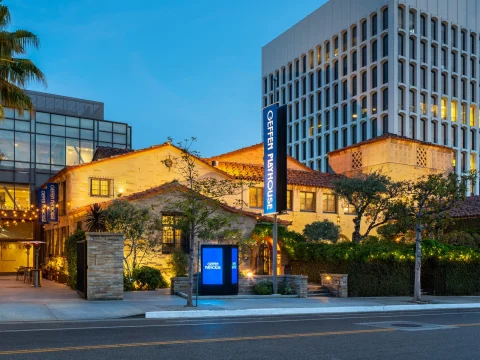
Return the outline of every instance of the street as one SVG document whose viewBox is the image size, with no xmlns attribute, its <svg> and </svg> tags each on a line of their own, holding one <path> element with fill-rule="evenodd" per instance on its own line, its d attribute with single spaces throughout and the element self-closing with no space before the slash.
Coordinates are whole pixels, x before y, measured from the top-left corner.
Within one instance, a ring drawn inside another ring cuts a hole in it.
<svg viewBox="0 0 480 360">
<path fill-rule="evenodd" d="M 480 355 L 480 311 L 453 310 L 440 312 L 378 313 L 366 314 L 248 318 L 229 318 L 186 320 L 156 320 L 136 319 L 78 322 L 17 323 L 0 324 L 0 359 L 116 359 L 244 359 L 444 359 L 478 359 Z"/>
</svg>

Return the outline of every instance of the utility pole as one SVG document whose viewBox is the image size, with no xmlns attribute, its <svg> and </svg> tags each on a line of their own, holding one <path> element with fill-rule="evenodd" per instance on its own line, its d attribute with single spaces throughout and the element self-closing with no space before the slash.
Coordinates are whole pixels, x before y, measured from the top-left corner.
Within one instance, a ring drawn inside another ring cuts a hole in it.
<svg viewBox="0 0 480 360">
<path fill-rule="evenodd" d="M 278 229 L 277 212 L 274 215 L 274 221 L 272 235 L 273 235 L 272 256 L 272 278 L 273 290 L 273 294 L 277 294 L 278 290 L 277 283 L 277 255 L 278 233 Z M 275 75 L 274 79 L 274 103 L 278 102 L 278 99 L 276 97 L 277 87 L 277 83 L 278 79 Z"/>
</svg>

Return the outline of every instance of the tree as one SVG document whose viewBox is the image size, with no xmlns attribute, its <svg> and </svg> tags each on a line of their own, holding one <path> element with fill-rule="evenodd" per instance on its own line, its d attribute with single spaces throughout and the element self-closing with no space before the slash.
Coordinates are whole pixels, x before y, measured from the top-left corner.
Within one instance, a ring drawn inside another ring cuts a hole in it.
<svg viewBox="0 0 480 360">
<path fill-rule="evenodd" d="M 476 179 L 476 174 L 460 176 L 455 173 L 448 174 L 430 174 L 408 184 L 406 196 L 404 200 L 404 212 L 406 221 L 415 224 L 416 237 L 414 295 L 414 301 L 421 302 L 421 275 L 422 253 L 421 245 L 422 237 L 422 231 L 427 228 L 434 229 L 443 227 L 451 221 L 449 211 L 460 204 L 465 199 L 467 190 L 467 183 Z"/>
<path fill-rule="evenodd" d="M 191 150 L 196 138 L 187 139 L 177 144 L 182 154 L 177 158 L 165 160 L 174 162 L 174 168 L 178 175 L 176 190 L 172 192 L 171 197 L 165 200 L 164 211 L 181 215 L 174 225 L 189 237 L 188 289 L 187 307 L 193 306 L 193 282 L 195 239 L 210 240 L 219 238 L 236 223 L 236 215 L 223 211 L 222 207 L 226 205 L 224 197 L 242 192 L 245 184 L 227 179 L 219 179 L 207 176 L 202 176 L 199 172 L 197 165 L 200 155 L 197 151 Z"/>
<path fill-rule="evenodd" d="M 105 216 L 106 214 L 104 209 L 97 203 L 93 204 L 95 205 L 89 207 L 86 218 L 86 225 L 87 231 L 92 232 L 106 232 L 106 227 Z"/>
<path fill-rule="evenodd" d="M 16 109 L 22 116 L 26 108 L 33 117 L 34 113 L 34 108 L 31 100 L 24 90 L 26 86 L 32 82 L 38 82 L 46 86 L 46 78 L 39 68 L 30 60 L 22 57 L 27 54 L 29 48 L 39 49 L 40 41 L 38 37 L 30 31 L 24 30 L 18 30 L 11 32 L 6 30 L 11 22 L 10 12 L 6 5 L 0 4 L 0 96 L 1 100 L 0 109 L 0 118 L 4 119 L 4 106 Z"/>
<path fill-rule="evenodd" d="M 117 199 L 110 204 L 105 211 L 105 226 L 107 231 L 122 233 L 125 241 L 124 250 L 124 262 L 126 275 L 132 279 L 134 271 L 141 266 L 143 261 L 150 257 L 160 243 L 161 219 L 148 208 L 137 206 L 126 201 Z"/>
<path fill-rule="evenodd" d="M 336 243 L 339 237 L 341 227 L 326 219 L 322 221 L 318 221 L 311 224 L 307 224 L 303 230 L 303 234 L 310 240 L 328 240 Z"/>
<path fill-rule="evenodd" d="M 359 174 L 352 177 L 343 177 L 337 180 L 333 184 L 335 194 L 349 203 L 354 209 L 356 215 L 353 219 L 354 225 L 354 231 L 352 235 L 352 241 L 358 243 L 374 229 L 389 222 L 395 218 L 395 209 L 405 188 L 405 183 L 392 181 L 391 178 L 378 172 L 373 172 L 368 174 Z M 362 220 L 366 225 L 366 230 L 361 234 L 361 228 Z"/>
</svg>

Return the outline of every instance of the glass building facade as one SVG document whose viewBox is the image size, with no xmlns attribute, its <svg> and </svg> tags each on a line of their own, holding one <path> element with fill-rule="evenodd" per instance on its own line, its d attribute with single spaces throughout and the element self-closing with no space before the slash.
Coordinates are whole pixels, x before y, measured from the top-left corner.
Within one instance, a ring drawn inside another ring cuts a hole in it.
<svg viewBox="0 0 480 360">
<path fill-rule="evenodd" d="M 104 120 L 103 103 L 71 98 L 55 95 L 33 92 L 28 92 L 34 103 L 36 112 L 34 120 L 27 111 L 21 117 L 18 112 L 11 109 L 5 109 L 5 120 L 0 122 L 0 184 L 14 186 L 12 198 L 16 198 L 16 187 L 24 189 L 27 184 L 31 190 L 41 185 L 53 175 L 66 166 L 71 166 L 90 162 L 97 147 L 102 146 L 120 148 L 131 148 L 132 130 L 128 124 Z M 2 208 L 2 197 L 0 189 L 0 208 Z"/>
<path fill-rule="evenodd" d="M 0 273 L 12 272 L 16 266 L 23 265 L 24 249 L 19 241 L 41 238 L 40 228 L 35 217 L 35 189 L 43 184 L 56 173 L 65 167 L 91 162 L 97 146 L 132 149 L 132 130 L 129 124 L 104 120 L 104 103 L 38 92 L 28 91 L 35 107 L 35 116 L 31 117 L 27 111 L 22 116 L 16 111 L 6 108 L 4 120 L 0 121 Z"/>
</svg>

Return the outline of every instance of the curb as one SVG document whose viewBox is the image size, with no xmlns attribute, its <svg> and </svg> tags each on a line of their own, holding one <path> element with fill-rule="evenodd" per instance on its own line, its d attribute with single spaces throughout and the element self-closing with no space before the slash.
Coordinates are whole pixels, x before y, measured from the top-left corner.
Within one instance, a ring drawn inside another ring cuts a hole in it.
<svg viewBox="0 0 480 360">
<path fill-rule="evenodd" d="M 346 313 L 360 313 L 383 312 L 408 311 L 431 310 L 462 309 L 480 309 L 480 303 L 471 303 L 467 304 L 436 304 L 414 305 L 397 305 L 375 306 L 328 307 L 306 308 L 282 308 L 260 309 L 246 309 L 224 310 L 199 310 L 177 311 L 154 311 L 145 313 L 145 318 L 158 319 L 195 318 L 230 317 L 263 316 L 288 315 L 323 314 Z"/>
<path fill-rule="evenodd" d="M 279 298 L 283 299 L 288 298 L 299 298 L 299 295 L 287 295 L 274 294 L 270 295 L 225 295 L 209 296 L 199 295 L 197 300 L 216 300 L 221 299 L 219 300 L 232 299 L 270 299 L 274 298 L 275 299 Z M 188 295 L 182 292 L 177 292 L 176 295 L 182 298 L 187 299 Z M 195 301 L 195 294 L 193 298 Z"/>
</svg>

